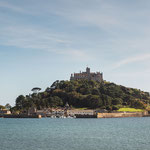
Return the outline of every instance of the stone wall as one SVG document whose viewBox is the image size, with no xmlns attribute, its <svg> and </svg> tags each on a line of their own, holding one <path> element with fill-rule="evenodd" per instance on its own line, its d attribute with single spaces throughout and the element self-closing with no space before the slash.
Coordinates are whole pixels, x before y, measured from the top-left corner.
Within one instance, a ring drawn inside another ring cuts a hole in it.
<svg viewBox="0 0 150 150">
<path fill-rule="evenodd" d="M 130 117 L 143 117 L 143 116 L 148 114 L 148 112 L 136 112 L 132 113 L 128 112 L 124 113 L 125 112 L 121 113 L 97 113 L 97 118 L 117 118 Z"/>
<path fill-rule="evenodd" d="M 10 115 L 12 114 L 8 115 L 0 115 L 0 118 L 42 118 L 41 115 L 34 115 L 20 114 L 15 114 L 17 115 L 14 114 Z"/>
<path fill-rule="evenodd" d="M 95 115 L 76 115 L 75 114 L 76 118 L 97 118 L 97 116 Z"/>
</svg>

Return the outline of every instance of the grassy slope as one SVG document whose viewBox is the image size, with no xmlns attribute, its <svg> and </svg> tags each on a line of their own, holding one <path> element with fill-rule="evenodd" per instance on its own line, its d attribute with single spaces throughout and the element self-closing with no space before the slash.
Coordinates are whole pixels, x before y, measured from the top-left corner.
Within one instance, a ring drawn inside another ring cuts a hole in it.
<svg viewBox="0 0 150 150">
<path fill-rule="evenodd" d="M 143 112 L 145 110 L 141 109 L 129 108 L 121 108 L 117 111 L 122 112 Z"/>
</svg>

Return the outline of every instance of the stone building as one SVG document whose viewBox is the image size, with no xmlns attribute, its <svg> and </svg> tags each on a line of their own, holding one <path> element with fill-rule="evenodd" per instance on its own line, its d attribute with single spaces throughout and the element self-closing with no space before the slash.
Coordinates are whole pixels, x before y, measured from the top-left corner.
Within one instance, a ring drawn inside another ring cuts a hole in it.
<svg viewBox="0 0 150 150">
<path fill-rule="evenodd" d="M 6 109 L 2 109 L 1 111 L 0 109 L 0 115 L 5 115 L 3 114 L 8 115 L 12 113 L 10 111 Z"/>
<path fill-rule="evenodd" d="M 95 111 L 90 109 L 88 110 L 72 109 L 71 110 L 67 110 L 67 115 L 69 116 L 82 115 L 94 115 L 95 113 Z"/>
<path fill-rule="evenodd" d="M 104 81 L 103 80 L 103 73 L 97 72 L 90 72 L 90 68 L 87 67 L 86 70 L 86 72 L 83 72 L 71 74 L 70 80 L 80 80 L 78 79 L 92 80 L 100 82 Z"/>
</svg>

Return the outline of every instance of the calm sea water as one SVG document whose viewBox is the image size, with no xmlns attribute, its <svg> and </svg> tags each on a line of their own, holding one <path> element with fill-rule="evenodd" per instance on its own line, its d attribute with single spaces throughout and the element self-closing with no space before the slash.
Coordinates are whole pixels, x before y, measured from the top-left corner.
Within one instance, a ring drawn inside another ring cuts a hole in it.
<svg viewBox="0 0 150 150">
<path fill-rule="evenodd" d="M 40 119 L 4 119 L 0 118 L 0 150 L 150 150 L 150 118 L 122 118 L 100 119 L 52 119 L 48 118 Z"/>
</svg>

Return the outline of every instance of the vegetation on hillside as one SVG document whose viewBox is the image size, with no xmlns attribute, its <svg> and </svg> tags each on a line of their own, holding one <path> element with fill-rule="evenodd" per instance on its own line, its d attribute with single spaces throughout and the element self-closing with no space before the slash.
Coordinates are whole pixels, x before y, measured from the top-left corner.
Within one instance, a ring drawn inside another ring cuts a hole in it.
<svg viewBox="0 0 150 150">
<path fill-rule="evenodd" d="M 3 109 L 4 109 L 6 108 L 2 105 L 0 105 L 0 110 Z"/>
<path fill-rule="evenodd" d="M 122 107 L 127 107 L 141 109 L 145 109 L 149 103 L 150 101 L 150 97 L 148 92 L 144 92 L 140 90 L 126 87 L 112 83 L 104 81 L 105 82 L 101 83 L 93 81 L 82 80 L 74 81 L 59 81 L 57 80 L 49 87 L 43 92 L 41 92 L 37 94 L 26 95 L 26 96 L 21 95 L 17 97 L 16 102 L 16 106 L 12 109 L 19 110 L 24 110 L 29 108 L 33 106 L 39 109 L 51 107 L 62 107 L 68 102 L 71 107 L 80 108 L 86 108 L 97 109 L 97 108 L 110 110 L 117 110 Z"/>
<path fill-rule="evenodd" d="M 0 106 L 0 110 L 6 109 L 9 110 L 11 109 L 11 106 L 8 102 L 5 106 L 1 105 Z"/>
</svg>

